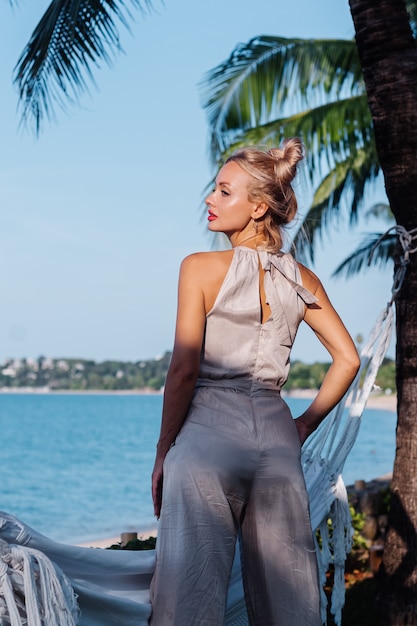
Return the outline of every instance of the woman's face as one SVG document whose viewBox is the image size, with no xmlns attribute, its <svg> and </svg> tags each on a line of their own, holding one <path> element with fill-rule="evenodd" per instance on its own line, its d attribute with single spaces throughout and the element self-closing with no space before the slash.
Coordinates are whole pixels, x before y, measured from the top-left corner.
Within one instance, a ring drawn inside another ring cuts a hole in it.
<svg viewBox="0 0 417 626">
<path fill-rule="evenodd" d="M 217 232 L 223 232 L 229 237 L 244 230 L 250 222 L 252 214 L 257 205 L 248 199 L 248 192 L 251 176 L 247 173 L 234 161 L 230 161 L 221 168 L 216 178 L 214 189 L 205 200 L 208 207 L 208 227 L 210 231 Z"/>
</svg>

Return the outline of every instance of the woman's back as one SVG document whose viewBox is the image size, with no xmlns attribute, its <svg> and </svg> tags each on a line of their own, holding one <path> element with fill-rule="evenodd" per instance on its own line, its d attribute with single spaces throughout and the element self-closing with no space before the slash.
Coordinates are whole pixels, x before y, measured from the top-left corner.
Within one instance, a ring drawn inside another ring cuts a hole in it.
<svg viewBox="0 0 417 626">
<path fill-rule="evenodd" d="M 250 379 L 258 385 L 280 387 L 285 383 L 288 373 L 290 351 L 300 322 L 304 316 L 305 304 L 315 302 L 314 296 L 303 287 L 298 266 L 290 254 L 274 254 L 238 246 L 233 252 L 233 257 L 213 304 L 207 314 L 205 338 L 202 353 L 199 378 L 214 381 L 224 381 L 232 379 Z"/>
</svg>

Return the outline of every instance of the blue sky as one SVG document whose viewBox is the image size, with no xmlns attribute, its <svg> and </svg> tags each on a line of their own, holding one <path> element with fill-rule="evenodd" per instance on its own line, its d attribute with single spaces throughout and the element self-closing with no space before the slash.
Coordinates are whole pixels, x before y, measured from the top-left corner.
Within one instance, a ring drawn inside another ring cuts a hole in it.
<svg viewBox="0 0 417 626">
<path fill-rule="evenodd" d="M 16 93 L 11 80 L 13 66 L 48 2 L 23 2 L 13 11 L 3 2 L 0 25 L 2 115 L 0 125 L 0 249 L 2 254 L 0 328 L 0 361 L 7 357 L 40 356 L 135 360 L 151 358 L 171 348 L 175 319 L 177 274 L 181 259 L 193 251 L 211 249 L 202 214 L 201 194 L 211 175 L 207 150 L 207 123 L 199 102 L 198 84 L 204 73 L 228 57 L 235 45 L 260 34 L 321 38 L 349 38 L 354 35 L 347 0 L 295 0 L 291 3 L 274 0 L 213 0 L 204 3 L 193 0 L 166 0 L 165 5 L 155 3 L 157 13 L 137 17 L 130 34 L 121 27 L 122 43 L 125 53 L 116 57 L 111 69 L 104 65 L 94 74 L 97 86 L 67 113 L 58 110 L 57 121 L 46 125 L 38 140 L 27 130 L 19 129 Z M 330 242 L 326 237 L 314 267 L 353 336 L 368 333 L 375 318 L 390 296 L 391 270 L 369 272 L 364 278 L 347 281 L 329 279 L 332 270 L 357 243 L 366 226 L 350 231 L 344 223 Z M 326 359 L 326 354 L 310 331 L 302 329 L 292 355 L 307 362 Z M 369 203 L 385 198 L 380 188 Z M 308 203 L 300 191 L 300 210 Z"/>
</svg>

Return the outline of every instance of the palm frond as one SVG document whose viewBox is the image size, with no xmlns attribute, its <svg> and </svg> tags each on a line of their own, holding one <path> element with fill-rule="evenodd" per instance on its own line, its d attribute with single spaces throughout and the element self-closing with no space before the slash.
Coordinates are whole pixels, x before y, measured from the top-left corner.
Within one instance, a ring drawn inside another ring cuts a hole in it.
<svg viewBox="0 0 417 626">
<path fill-rule="evenodd" d="M 376 203 L 367 209 L 364 214 L 365 218 L 371 217 L 383 220 L 387 222 L 394 222 L 394 216 L 390 207 L 389 204 L 383 203 Z"/>
<path fill-rule="evenodd" d="M 330 99 L 337 100 L 346 92 L 355 94 L 364 93 L 362 74 L 355 42 L 350 40 L 307 40 L 260 36 L 244 44 L 238 45 L 227 60 L 206 74 L 201 84 L 202 104 L 207 111 L 211 134 L 211 152 L 215 161 L 225 148 L 224 135 L 258 126 L 290 112 L 284 108 L 290 104 L 292 113 L 301 111 L 305 107 L 316 107 Z"/>
<path fill-rule="evenodd" d="M 343 162 L 337 163 L 333 169 L 323 179 L 321 183 L 317 188 L 314 196 L 310 211 L 315 212 L 319 211 L 322 216 L 322 226 L 326 227 L 329 222 L 340 208 L 342 198 L 349 194 L 349 213 L 351 222 L 356 220 L 359 207 L 363 201 L 366 186 L 377 178 L 380 168 L 376 155 L 372 153 L 373 144 L 347 157 Z"/>
<path fill-rule="evenodd" d="M 365 94 L 324 104 L 287 117 L 281 117 L 267 123 L 236 132 L 232 132 L 224 137 L 225 148 L 221 156 L 221 161 L 237 149 L 246 145 L 263 145 L 267 146 L 278 145 L 284 137 L 300 136 L 307 147 L 307 160 L 312 180 L 321 176 L 323 169 L 334 166 L 336 162 L 343 160 L 349 155 L 353 158 L 359 150 L 362 151 L 366 145 L 375 153 L 372 121 Z"/>
<path fill-rule="evenodd" d="M 374 267 L 378 266 L 381 267 L 386 265 L 389 261 L 393 261 L 395 247 L 397 239 L 396 234 L 388 234 L 381 240 L 382 233 L 374 233 L 366 236 L 355 251 L 346 258 L 335 270 L 332 275 L 334 277 L 341 277 L 350 278 L 358 274 L 366 269 L 370 266 Z"/>
<path fill-rule="evenodd" d="M 282 136 L 301 136 L 307 150 L 306 156 L 311 182 L 315 181 L 323 176 L 325 171 L 350 157 L 352 163 L 357 157 L 358 153 L 362 153 L 365 147 L 375 153 L 372 120 L 365 95 L 358 95 L 330 102 L 302 112 L 279 121 Z"/>
<path fill-rule="evenodd" d="M 31 36 L 16 65 L 14 72 L 14 81 L 18 87 L 22 110 L 22 119 L 25 123 L 30 119 L 33 123 L 37 134 L 44 118 L 50 119 L 54 117 L 54 108 L 56 104 L 64 108 L 69 103 L 76 101 L 81 93 L 88 90 L 88 83 L 92 81 L 92 65 L 98 66 L 100 59 L 109 64 L 116 52 L 121 50 L 119 34 L 116 21 L 127 27 L 132 15 L 125 0 L 53 0 Z M 128 0 L 130 5 L 143 11 L 151 9 L 151 0 Z"/>
<path fill-rule="evenodd" d="M 294 239 L 294 245 L 298 255 L 305 259 L 314 260 L 314 249 L 316 245 L 317 235 L 321 237 L 324 231 L 329 230 L 330 226 L 337 226 L 340 221 L 342 209 L 349 206 L 349 218 L 351 223 L 355 222 L 358 216 L 358 212 L 364 201 L 366 189 L 377 177 L 380 169 L 378 162 L 371 148 L 376 146 L 374 144 L 366 149 L 359 150 L 353 155 L 349 156 L 342 162 L 337 163 L 320 182 L 315 191 L 312 203 L 300 229 Z"/>
</svg>

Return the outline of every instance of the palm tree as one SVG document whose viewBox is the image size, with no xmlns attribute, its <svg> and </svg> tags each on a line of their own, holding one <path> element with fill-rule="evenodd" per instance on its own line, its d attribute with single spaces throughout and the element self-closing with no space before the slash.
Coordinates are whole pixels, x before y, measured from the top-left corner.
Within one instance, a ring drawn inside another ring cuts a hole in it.
<svg viewBox="0 0 417 626">
<path fill-rule="evenodd" d="M 23 122 L 32 123 L 37 135 L 44 120 L 54 118 L 56 105 L 64 108 L 70 103 L 77 102 L 80 95 L 88 89 L 90 83 L 94 83 L 92 67 L 99 65 L 100 60 L 110 64 L 121 47 L 117 22 L 128 28 L 129 22 L 134 18 L 129 7 L 145 12 L 152 9 L 152 0 L 53 0 L 33 32 L 16 65 L 14 72 L 14 80 L 18 88 Z M 9 0 L 10 4 L 16 4 L 18 0 Z"/>
<path fill-rule="evenodd" d="M 392 495 L 383 565 L 379 575 L 378 622 L 382 626 L 406 624 L 412 626 L 417 624 L 417 498 L 417 418 L 416 409 L 417 387 L 417 260 L 416 252 L 417 225 L 417 191 L 415 183 L 417 172 L 417 52 L 404 0 L 349 0 L 355 27 L 357 44 L 374 125 L 375 139 L 390 206 L 397 223 L 406 229 L 413 239 L 404 280 L 396 299 L 397 329 L 396 371 L 398 398 L 397 446 L 391 490 Z M 414 6 L 413 25 L 416 16 Z"/>
</svg>

